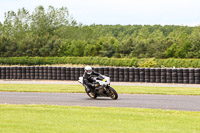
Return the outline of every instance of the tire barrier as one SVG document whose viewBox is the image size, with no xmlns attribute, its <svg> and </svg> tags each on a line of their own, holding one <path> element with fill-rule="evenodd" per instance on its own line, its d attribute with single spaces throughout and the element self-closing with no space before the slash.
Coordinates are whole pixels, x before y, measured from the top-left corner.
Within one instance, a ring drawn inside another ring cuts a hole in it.
<svg viewBox="0 0 200 133">
<path fill-rule="evenodd" d="M 145 80 L 145 68 L 140 68 L 139 71 L 139 78 L 140 76 L 139 80 L 140 82 L 144 82 Z"/>
<path fill-rule="evenodd" d="M 189 82 L 189 69 L 183 69 L 183 83 L 184 83 L 188 84 Z"/>
<path fill-rule="evenodd" d="M 35 78 L 35 79 L 39 79 L 39 67 L 37 67 L 39 66 L 35 67 L 35 74 L 34 72 L 35 76 L 34 74 Z"/>
<path fill-rule="evenodd" d="M 71 80 L 71 70 L 68 66 L 66 69 L 66 74 L 65 77 L 66 75 L 66 80 Z"/>
<path fill-rule="evenodd" d="M 114 68 L 114 81 L 117 82 L 119 81 L 119 68 Z"/>
<path fill-rule="evenodd" d="M 102 67 L 98 68 L 99 74 L 100 72 L 103 76 L 104 74 L 104 69 L 105 68 Z"/>
<path fill-rule="evenodd" d="M 57 67 L 57 77 L 56 75 L 57 80 L 61 80 L 61 67 Z"/>
<path fill-rule="evenodd" d="M 177 76 L 178 80 L 178 83 L 183 83 L 183 69 L 177 69 L 177 74 L 178 78 Z"/>
<path fill-rule="evenodd" d="M 167 69 L 166 72 L 166 83 L 172 83 L 172 69 Z"/>
<path fill-rule="evenodd" d="M 182 68 L 176 68 L 178 69 L 172 68 L 132 68 L 112 67 L 94 67 L 96 68 L 92 68 L 97 72 L 103 74 L 101 75 L 109 76 L 111 81 L 120 82 L 141 82 L 162 83 L 174 83 L 195 84 L 200 84 L 200 69 L 198 68 L 194 69 Z M 78 78 L 84 74 L 84 68 L 82 67 L 56 67 L 48 66 L 50 67 L 44 66 L 32 66 L 28 67 L 0 67 L 0 79 L 27 79 L 54 80 L 78 80 Z"/>
<path fill-rule="evenodd" d="M 166 83 L 166 68 L 162 68 L 161 71 L 161 83 Z"/>
<path fill-rule="evenodd" d="M 172 69 L 172 83 L 178 83 L 178 75 L 177 77 L 178 73 L 177 75 L 177 69 Z"/>
<path fill-rule="evenodd" d="M 139 82 L 140 80 L 140 72 L 139 68 L 135 68 L 134 71 L 134 82 Z"/>
<path fill-rule="evenodd" d="M 195 84 L 200 84 L 200 69 L 194 69 L 194 72 Z"/>
<path fill-rule="evenodd" d="M 70 80 L 75 80 L 75 68 L 71 67 L 70 70 Z"/>
<path fill-rule="evenodd" d="M 134 82 L 134 69 L 133 68 L 129 68 L 129 77 L 128 78 L 129 82 Z"/>
<path fill-rule="evenodd" d="M 155 68 L 150 68 L 150 75 L 149 79 L 150 77 L 150 82 L 152 83 L 156 82 L 156 79 Z"/>
<path fill-rule="evenodd" d="M 30 72 L 30 67 L 25 67 L 25 71 L 26 79 L 31 79 Z"/>
<path fill-rule="evenodd" d="M 44 79 L 48 79 L 48 67 L 43 67 L 43 77 Z"/>
<path fill-rule="evenodd" d="M 6 73 L 6 69 L 7 68 L 3 67 L 1 69 L 1 79 L 6 79 L 6 75 L 5 77 Z"/>
<path fill-rule="evenodd" d="M 194 84 L 195 82 L 194 69 L 190 69 L 188 70 L 189 72 L 189 84 Z"/>
<path fill-rule="evenodd" d="M 124 82 L 129 82 L 129 68 L 124 68 Z"/>
<path fill-rule="evenodd" d="M 78 80 L 80 76 L 80 68 L 78 67 L 79 68 L 75 68 L 75 80 Z"/>
<path fill-rule="evenodd" d="M 155 79 L 156 77 L 155 82 L 157 83 L 161 83 L 161 69 L 160 68 L 156 68 L 155 71 Z"/>
<path fill-rule="evenodd" d="M 119 68 L 119 81 L 122 82 L 124 81 L 124 68 Z"/>
<path fill-rule="evenodd" d="M 51 80 L 52 78 L 52 67 L 48 67 L 47 69 L 47 73 L 49 74 L 47 74 L 48 80 Z"/>
<path fill-rule="evenodd" d="M 114 68 L 110 67 L 109 70 L 109 74 L 111 82 L 112 81 L 114 81 Z"/>
<path fill-rule="evenodd" d="M 145 82 L 150 82 L 150 68 L 146 68 L 145 71 Z"/>
<path fill-rule="evenodd" d="M 109 76 L 109 67 L 104 67 L 103 71 L 104 69 L 104 74 L 105 76 Z"/>
<path fill-rule="evenodd" d="M 83 76 L 84 72 L 84 68 L 82 66 L 80 69 L 80 76 Z"/>
</svg>

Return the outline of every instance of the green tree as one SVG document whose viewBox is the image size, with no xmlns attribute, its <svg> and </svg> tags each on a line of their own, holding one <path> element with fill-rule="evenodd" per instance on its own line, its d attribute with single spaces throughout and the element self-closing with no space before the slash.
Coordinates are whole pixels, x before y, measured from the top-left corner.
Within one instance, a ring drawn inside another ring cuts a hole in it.
<svg viewBox="0 0 200 133">
<path fill-rule="evenodd" d="M 99 38 L 98 42 L 97 40 L 97 45 L 101 46 L 100 56 L 111 57 L 114 55 L 117 50 L 119 43 L 117 39 L 111 36 L 106 36 L 108 37 L 103 37 Z"/>
<path fill-rule="evenodd" d="M 191 44 L 189 45 L 191 45 L 191 49 L 190 50 L 187 54 L 187 57 L 192 58 L 200 58 L 200 26 L 196 27 L 195 28 L 190 36 L 189 41 L 190 39 Z"/>
</svg>

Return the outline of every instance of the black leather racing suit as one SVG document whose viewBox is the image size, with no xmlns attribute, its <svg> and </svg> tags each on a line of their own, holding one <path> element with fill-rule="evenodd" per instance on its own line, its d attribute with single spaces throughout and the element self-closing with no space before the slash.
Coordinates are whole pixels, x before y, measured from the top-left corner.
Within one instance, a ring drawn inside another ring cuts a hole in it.
<svg viewBox="0 0 200 133">
<path fill-rule="evenodd" d="M 100 74 L 94 71 L 93 70 L 91 74 L 87 74 L 86 71 L 83 76 L 83 84 L 87 86 L 87 91 L 90 91 L 90 89 L 94 89 L 94 86 L 92 78 L 93 77 L 99 76 Z"/>
</svg>

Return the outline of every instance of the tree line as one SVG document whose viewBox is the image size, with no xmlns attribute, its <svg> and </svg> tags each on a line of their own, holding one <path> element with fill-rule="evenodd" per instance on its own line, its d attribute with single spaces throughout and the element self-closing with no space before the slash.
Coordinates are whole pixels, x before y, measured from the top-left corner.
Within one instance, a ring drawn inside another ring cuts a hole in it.
<svg viewBox="0 0 200 133">
<path fill-rule="evenodd" d="M 23 8 L 18 10 L 17 12 L 9 11 L 5 14 L 5 18 L 4 22 L 0 22 L 0 57 L 16 57 L 25 56 L 34 57 L 38 56 L 43 57 L 56 56 L 61 57 L 65 56 L 67 57 L 76 56 L 80 57 L 87 56 L 111 57 L 124 58 L 122 57 L 131 58 L 133 57 L 142 58 L 200 58 L 200 26 L 193 27 L 170 25 L 160 26 L 162 25 L 95 25 L 97 24 L 90 25 L 86 25 L 79 23 L 70 15 L 67 7 L 57 8 L 50 6 L 45 10 L 43 6 L 38 6 L 32 14 L 27 10 Z"/>
</svg>

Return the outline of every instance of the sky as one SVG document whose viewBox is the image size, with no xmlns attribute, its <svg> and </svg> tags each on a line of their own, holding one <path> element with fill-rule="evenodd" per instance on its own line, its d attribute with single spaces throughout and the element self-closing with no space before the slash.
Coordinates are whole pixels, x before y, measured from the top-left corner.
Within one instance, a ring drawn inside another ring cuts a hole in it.
<svg viewBox="0 0 200 133">
<path fill-rule="evenodd" d="M 37 7 L 41 5 L 47 9 L 50 5 L 56 8 L 67 7 L 71 16 L 79 23 L 81 23 L 84 25 L 98 24 L 109 25 L 114 25 L 118 24 L 125 25 L 153 25 L 157 24 L 162 25 L 175 25 L 200 26 L 200 0 L 0 0 L 0 21 L 3 22 L 4 20 L 4 13 L 12 10 L 13 11 L 17 12 L 17 10 L 23 8 L 23 7 L 31 13 Z"/>
</svg>

